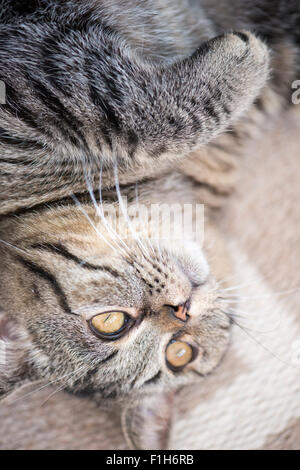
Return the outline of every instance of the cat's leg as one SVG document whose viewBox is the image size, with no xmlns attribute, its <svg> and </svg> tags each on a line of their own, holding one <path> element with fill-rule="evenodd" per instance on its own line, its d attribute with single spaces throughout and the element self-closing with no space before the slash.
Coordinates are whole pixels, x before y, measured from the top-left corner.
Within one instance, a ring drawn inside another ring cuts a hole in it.
<svg viewBox="0 0 300 470">
<path fill-rule="evenodd" d="M 100 168 L 103 164 L 103 186 L 115 185 L 112 167 L 118 160 L 121 184 L 160 173 L 163 167 L 208 142 L 223 132 L 248 110 L 268 78 L 269 57 L 267 48 L 250 33 L 232 33 L 211 40 L 186 59 L 168 65 L 158 66 L 143 62 L 132 53 L 121 40 L 106 31 L 83 33 L 77 31 L 65 33 L 36 25 L 27 25 L 17 31 L 11 26 L 4 27 L 5 39 L 0 37 L 1 78 L 6 84 L 6 104 L 0 107 L 0 214 L 26 206 L 30 206 L 86 190 L 87 167 L 93 187 L 98 188 Z"/>
<path fill-rule="evenodd" d="M 141 450 L 159 450 L 168 449 L 169 433 L 172 421 L 172 408 L 174 400 L 174 396 L 175 392 L 171 391 L 167 392 L 162 390 L 161 392 L 156 392 L 150 396 L 144 396 L 128 403 L 124 408 L 122 414 L 122 426 L 124 435 L 130 448 Z"/>
</svg>

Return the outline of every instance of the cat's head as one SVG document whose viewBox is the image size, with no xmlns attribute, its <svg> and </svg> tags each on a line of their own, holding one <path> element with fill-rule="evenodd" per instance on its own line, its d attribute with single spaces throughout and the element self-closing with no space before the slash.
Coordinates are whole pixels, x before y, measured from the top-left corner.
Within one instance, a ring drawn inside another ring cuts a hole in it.
<svg viewBox="0 0 300 470">
<path fill-rule="evenodd" d="M 26 380 L 43 379 L 71 392 L 96 399 L 99 404 L 129 405 L 175 389 L 186 384 L 201 381 L 218 366 L 226 350 L 230 335 L 230 321 L 221 298 L 218 282 L 228 276 L 230 268 L 225 246 L 210 222 L 205 222 L 205 242 L 203 247 L 200 239 L 166 238 L 148 240 L 154 227 L 148 226 L 146 237 L 137 217 L 132 219 L 128 230 L 128 219 L 120 212 L 117 227 L 91 204 L 75 205 L 47 210 L 2 222 L 1 238 L 7 241 L 0 246 L 2 261 L 0 298 L 8 333 L 19 340 L 7 340 L 7 358 L 6 373 L 1 377 L 2 394 Z M 145 187 L 146 206 L 150 208 L 148 192 Z M 170 200 L 179 192 L 173 190 Z M 164 227 L 167 220 L 161 220 L 160 225 Z M 182 201 L 186 201 L 186 194 L 182 194 Z"/>
</svg>

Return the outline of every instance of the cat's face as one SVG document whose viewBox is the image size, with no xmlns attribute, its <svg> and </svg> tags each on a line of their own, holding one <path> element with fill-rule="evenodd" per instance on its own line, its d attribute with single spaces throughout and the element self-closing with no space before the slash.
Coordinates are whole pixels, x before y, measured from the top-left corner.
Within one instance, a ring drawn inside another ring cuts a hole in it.
<svg viewBox="0 0 300 470">
<path fill-rule="evenodd" d="M 72 392 L 94 397 L 101 404 L 138 395 L 150 394 L 154 390 L 170 389 L 199 380 L 218 365 L 227 347 L 230 333 L 230 322 L 221 298 L 217 282 L 228 275 L 229 264 L 225 247 L 209 222 L 205 224 L 206 244 L 202 247 L 199 240 L 169 240 L 163 238 L 159 241 L 135 238 L 127 234 L 127 238 L 122 238 L 128 222 L 120 216 L 118 238 L 106 226 L 91 204 L 41 213 L 12 223 L 13 235 L 8 241 L 19 249 L 6 247 L 2 254 L 3 266 L 1 284 L 1 307 L 9 316 L 16 328 L 21 328 L 29 343 L 26 362 L 31 378 L 44 378 Z M 134 230 L 138 230 L 138 224 L 133 224 Z"/>
</svg>

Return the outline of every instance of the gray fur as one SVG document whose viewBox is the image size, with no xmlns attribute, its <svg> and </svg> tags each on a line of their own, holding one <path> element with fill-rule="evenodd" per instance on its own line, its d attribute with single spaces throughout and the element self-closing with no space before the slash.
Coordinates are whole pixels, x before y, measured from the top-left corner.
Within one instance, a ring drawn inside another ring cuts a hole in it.
<svg viewBox="0 0 300 470">
<path fill-rule="evenodd" d="M 135 239 L 127 240 L 126 257 L 120 244 L 115 251 L 97 235 L 106 233 L 106 226 L 89 198 L 100 185 L 100 171 L 105 204 L 116 200 L 114 167 L 118 166 L 123 190 L 133 203 L 134 182 L 141 181 L 140 199 L 149 205 L 161 199 L 182 203 L 200 200 L 190 173 L 190 178 L 169 170 L 177 160 L 202 147 L 246 116 L 256 99 L 273 89 L 276 96 L 286 96 L 287 77 L 292 77 L 298 66 L 294 53 L 299 46 L 299 8 L 297 2 L 278 2 L 276 14 L 266 24 L 264 13 L 268 1 L 244 2 L 181 0 L 171 3 L 155 0 L 145 2 L 116 0 L 66 2 L 41 0 L 29 2 L 0 1 L 0 79 L 6 83 L 6 103 L 0 107 L 0 283 L 1 333 L 6 342 L 8 367 L 0 369 L 0 392 L 3 396 L 27 380 L 53 382 L 70 392 L 93 398 L 101 405 L 124 407 L 123 421 L 128 439 L 133 447 L 146 447 L 139 432 L 153 411 L 153 397 L 160 397 L 163 407 L 156 433 L 163 434 L 162 444 L 150 437 L 153 446 L 167 445 L 163 429 L 171 423 L 164 395 L 187 383 L 202 380 L 218 366 L 228 346 L 230 335 L 230 317 L 219 286 L 230 270 L 230 257 L 212 218 L 207 219 L 208 243 L 202 248 L 182 241 L 175 247 L 168 241 L 144 255 Z M 88 327 L 89 314 L 109 305 L 138 310 L 139 317 L 129 335 L 115 342 L 100 341 Z M 165 345 L 179 334 L 194 344 L 198 354 L 182 373 L 174 373 L 166 366 Z M 183 326 L 162 308 L 166 305 L 180 305 L 190 299 L 190 318 Z M 291 53 L 293 64 L 283 72 L 273 66 L 287 53 Z M 74 193 L 83 195 L 81 207 L 62 199 Z M 58 203 L 40 208 L 38 204 L 49 203 L 56 199 Z M 270 55 L 273 69 L 270 80 Z"/>
<path fill-rule="evenodd" d="M 178 11 L 182 11 L 182 25 L 178 24 L 180 41 L 175 40 L 172 22 L 154 24 L 147 18 L 144 50 L 134 44 L 134 38 L 127 39 L 122 26 L 118 32 L 112 2 L 100 2 L 98 17 L 93 12 L 80 23 L 76 15 L 83 15 L 85 11 L 62 7 L 63 12 L 49 7 L 47 19 L 34 16 L 16 18 L 0 26 L 0 42 L 1 79 L 6 83 L 7 94 L 6 105 L 1 106 L 0 121 L 1 168 L 0 182 L 0 212 L 5 213 L 85 190 L 83 167 L 88 169 L 97 187 L 100 164 L 104 167 L 103 186 L 112 186 L 111 163 L 118 157 L 122 183 L 131 182 L 133 173 L 139 178 L 156 174 L 173 161 L 213 139 L 248 110 L 264 85 L 268 76 L 268 53 L 263 44 L 250 35 L 242 36 L 227 34 L 202 45 L 204 37 L 209 37 L 209 22 L 201 17 L 189 33 L 195 35 L 192 39 L 187 37 L 186 29 L 192 20 L 183 8 L 186 2 L 166 10 L 169 17 L 176 18 Z M 154 15 L 155 2 L 150 2 L 148 9 L 134 4 L 128 12 L 129 16 L 141 17 Z M 150 42 L 147 38 L 150 33 L 154 40 L 153 51 L 155 58 L 148 53 Z M 164 58 L 156 54 L 156 47 L 161 49 Z M 158 41 L 155 47 L 156 33 L 161 30 Z M 167 44 L 165 50 L 160 43 L 161 39 Z M 197 42 L 199 48 L 191 55 Z M 201 22 L 205 25 L 200 33 Z M 155 7 L 160 10 L 160 2 Z"/>
<path fill-rule="evenodd" d="M 111 407 L 116 411 L 124 409 L 124 422 L 129 425 L 130 442 L 137 447 L 166 445 L 166 428 L 170 411 L 160 410 L 167 417 L 159 425 L 162 415 L 155 416 L 159 420 L 153 425 L 147 419 L 147 436 L 157 430 L 162 439 L 137 442 L 139 430 L 133 427 L 143 419 L 143 409 L 150 411 L 153 394 L 166 406 L 165 395 L 188 383 L 200 382 L 218 366 L 228 346 L 231 325 L 227 302 L 221 299 L 217 282 L 228 275 L 227 267 L 230 263 L 224 243 L 220 242 L 211 221 L 207 220 L 208 246 L 202 251 L 197 238 L 191 245 L 186 240 L 176 241 L 176 245 L 169 240 L 161 241 L 156 249 L 149 246 L 146 238 L 147 253 L 143 252 L 135 240 L 125 239 L 128 250 L 124 254 L 123 245 L 117 243 L 116 250 L 110 248 L 113 242 L 92 204 L 86 204 L 80 207 L 69 205 L 43 210 L 39 213 L 30 213 L 17 218 L 13 216 L 3 219 L 0 225 L 0 253 L 2 266 L 0 273 L 0 303 L 3 321 L 0 334 L 6 329 L 14 334 L 9 343 L 8 363 L 0 368 L 0 393 L 4 396 L 28 380 L 49 383 L 68 391 L 96 401 L 100 406 Z M 118 341 L 101 341 L 89 328 L 86 320 L 109 306 L 118 305 L 122 310 L 138 310 L 137 320 L 133 328 Z M 140 192 L 140 202 L 148 205 L 157 202 L 157 196 L 168 195 L 170 201 L 182 204 L 188 199 L 193 200 L 193 187 L 179 174 L 142 185 Z M 167 367 L 165 353 L 168 343 L 179 335 L 194 346 L 198 356 L 181 372 L 174 372 Z M 190 297 L 192 302 L 189 311 L 190 318 L 184 324 L 169 313 L 163 306 L 183 304 Z M 123 234 L 126 221 L 121 219 L 119 235 Z M 96 223 L 104 241 L 93 228 Z M 135 419 L 132 410 L 137 410 Z"/>
</svg>

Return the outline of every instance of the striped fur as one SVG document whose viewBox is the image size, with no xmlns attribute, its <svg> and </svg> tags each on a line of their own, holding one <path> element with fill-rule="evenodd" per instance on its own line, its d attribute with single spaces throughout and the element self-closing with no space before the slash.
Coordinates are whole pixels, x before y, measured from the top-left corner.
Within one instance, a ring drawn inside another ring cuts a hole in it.
<svg viewBox="0 0 300 470">
<path fill-rule="evenodd" d="M 150 247 L 151 233 L 141 242 L 134 238 L 121 239 L 129 221 L 122 215 L 120 232 L 113 234 L 99 213 L 95 193 L 101 187 L 104 193 L 104 208 L 110 199 L 117 202 L 120 191 L 116 181 L 115 168 L 119 170 L 121 187 L 132 198 L 136 182 L 141 182 L 141 200 L 149 206 L 160 200 L 184 203 L 187 197 L 205 203 L 205 191 L 216 198 L 210 206 L 218 206 L 218 200 L 231 192 L 233 186 L 211 181 L 210 172 L 195 176 L 189 159 L 181 174 L 169 169 L 181 158 L 211 142 L 202 156 L 203 168 L 216 164 L 224 169 L 224 153 L 231 153 L 232 145 L 240 142 L 240 130 L 247 129 L 256 112 L 266 111 L 265 102 L 271 101 L 274 108 L 288 96 L 288 86 L 297 69 L 295 54 L 299 45 L 297 27 L 299 8 L 294 1 L 284 12 L 280 1 L 277 15 L 266 26 L 263 11 L 268 2 L 257 1 L 252 10 L 240 6 L 240 13 L 230 22 L 222 10 L 227 2 L 214 3 L 180 0 L 167 6 L 159 0 L 141 6 L 139 1 L 129 5 L 121 0 L 65 2 L 51 0 L 25 3 L 17 1 L 0 2 L 0 78 L 6 86 L 6 103 L 0 107 L 0 247 L 2 265 L 0 275 L 0 307 L 3 311 L 3 324 L 8 332 L 7 351 L 8 367 L 0 369 L 0 391 L 4 395 L 26 381 L 44 380 L 62 383 L 62 388 L 78 395 L 92 397 L 98 404 L 125 406 L 123 421 L 132 447 L 144 447 L 137 425 L 147 421 L 147 410 L 154 392 L 158 395 L 195 381 L 203 381 L 219 364 L 228 346 L 231 323 L 228 304 L 219 285 L 230 274 L 231 266 L 227 248 L 212 219 L 207 218 L 205 246 L 201 249 L 200 242 L 161 240 L 157 246 Z M 116 306 L 130 310 L 134 326 L 125 337 L 112 342 L 99 340 L 87 327 L 92 312 Z M 182 336 L 188 338 L 198 352 L 184 372 L 176 374 L 166 367 L 165 350 L 170 340 Z M 177 307 L 189 304 L 189 320 L 183 325 L 175 315 L 167 315 L 163 306 Z M 242 117 L 246 121 L 229 134 L 229 147 L 211 141 L 237 123 Z M 156 435 L 164 434 L 170 416 L 167 409 Z M 284 71 L 274 67 L 283 57 L 289 65 Z M 118 14 L 121 7 L 126 7 L 126 16 Z M 130 29 L 140 19 L 134 35 Z M 274 69 L 270 80 L 270 55 Z M 134 229 L 138 231 L 139 220 L 133 220 Z M 75 192 L 77 204 L 71 201 Z M 169 401 L 162 397 L 163 407 Z"/>
<path fill-rule="evenodd" d="M 215 39 L 214 28 L 199 8 L 195 11 L 188 8 L 188 0 L 183 0 L 164 9 L 166 17 L 152 16 L 163 7 L 159 1 L 141 6 L 140 2 L 132 2 L 127 14 L 129 24 L 125 30 L 124 22 L 115 11 L 126 3 L 108 0 L 101 2 L 42 2 L 40 11 L 33 2 L 27 14 L 18 2 L 1 2 L 3 12 L 0 30 L 0 78 L 6 85 L 6 103 L 0 108 L 0 213 L 6 213 L 70 195 L 86 191 L 85 171 L 89 171 L 94 188 L 99 186 L 99 168 L 103 168 L 102 185 L 109 188 L 113 183 L 112 164 L 118 160 L 121 183 L 133 182 L 146 176 L 154 176 L 168 170 L 170 163 L 211 140 L 235 122 L 251 105 L 265 84 L 268 74 L 268 53 L 266 47 L 249 33 L 225 34 Z M 129 26 L 133 16 L 145 21 L 140 26 L 145 28 L 144 36 L 132 35 Z M 143 41 L 142 51 L 138 41 Z M 190 33 L 185 29 L 190 24 Z"/>
</svg>

